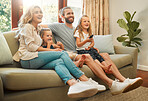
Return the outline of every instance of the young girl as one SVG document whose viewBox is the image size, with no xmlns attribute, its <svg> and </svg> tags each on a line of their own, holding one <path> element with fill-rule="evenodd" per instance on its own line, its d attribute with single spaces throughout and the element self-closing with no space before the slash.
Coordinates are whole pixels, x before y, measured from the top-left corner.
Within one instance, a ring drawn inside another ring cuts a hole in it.
<svg viewBox="0 0 148 101">
<path fill-rule="evenodd" d="M 111 63 L 109 66 L 99 53 L 99 50 L 96 48 L 94 48 L 94 41 L 92 36 L 93 36 L 91 29 L 91 25 L 89 19 L 90 18 L 86 15 L 83 15 L 80 20 L 79 24 L 74 32 L 74 37 L 76 37 L 76 41 L 77 49 L 78 54 L 88 54 L 86 53 L 90 54 L 93 59 L 104 69 L 106 73 L 112 73 L 110 69 L 111 65 Z"/>
<path fill-rule="evenodd" d="M 48 28 L 42 28 L 40 32 L 40 35 L 43 41 L 41 46 L 44 48 L 47 48 L 55 50 L 59 49 L 64 50 L 64 45 L 60 42 L 59 41 L 55 44 L 52 39 L 52 33 L 50 29 Z M 82 55 L 80 59 L 79 60 L 75 60 L 77 59 L 77 54 L 75 53 L 66 51 L 71 59 L 73 60 L 74 64 L 78 67 L 82 67 L 86 57 L 85 55 Z"/>
</svg>

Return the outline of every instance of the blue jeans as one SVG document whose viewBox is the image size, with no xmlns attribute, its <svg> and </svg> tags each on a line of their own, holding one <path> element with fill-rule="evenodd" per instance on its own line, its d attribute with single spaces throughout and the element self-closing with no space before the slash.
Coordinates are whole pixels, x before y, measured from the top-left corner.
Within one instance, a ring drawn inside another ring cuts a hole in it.
<svg viewBox="0 0 148 101">
<path fill-rule="evenodd" d="M 69 57 L 67 53 L 68 52 L 61 51 L 63 52 L 53 51 L 44 51 L 42 52 L 38 52 L 38 57 L 30 60 L 21 60 L 21 64 L 23 68 L 34 69 L 54 69 L 56 72 L 64 82 L 66 84 L 68 80 L 77 78 L 81 77 L 84 73 L 77 67 L 76 66 L 73 62 Z"/>
</svg>

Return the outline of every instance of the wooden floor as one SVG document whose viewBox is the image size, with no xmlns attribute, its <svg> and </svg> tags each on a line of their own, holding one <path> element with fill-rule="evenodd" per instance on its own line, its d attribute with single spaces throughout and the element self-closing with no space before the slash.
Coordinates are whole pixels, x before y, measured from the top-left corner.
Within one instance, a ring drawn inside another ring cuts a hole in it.
<svg viewBox="0 0 148 101">
<path fill-rule="evenodd" d="M 137 77 L 139 77 L 143 78 L 143 82 L 142 86 L 147 87 L 148 87 L 148 71 L 137 70 Z"/>
</svg>

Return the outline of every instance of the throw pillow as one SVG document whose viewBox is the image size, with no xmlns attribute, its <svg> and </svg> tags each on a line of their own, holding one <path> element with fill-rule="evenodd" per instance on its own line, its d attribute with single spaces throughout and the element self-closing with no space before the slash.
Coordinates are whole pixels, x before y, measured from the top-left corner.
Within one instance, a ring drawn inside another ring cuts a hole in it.
<svg viewBox="0 0 148 101">
<path fill-rule="evenodd" d="M 114 49 L 112 35 L 96 35 L 94 36 L 94 40 L 95 44 L 94 47 L 99 49 L 101 53 L 114 53 Z"/>
<path fill-rule="evenodd" d="M 5 38 L 1 32 L 0 35 L 0 65 L 8 64 L 12 64 L 13 62 L 13 60 L 11 52 L 7 43 L 5 39 Z"/>
</svg>

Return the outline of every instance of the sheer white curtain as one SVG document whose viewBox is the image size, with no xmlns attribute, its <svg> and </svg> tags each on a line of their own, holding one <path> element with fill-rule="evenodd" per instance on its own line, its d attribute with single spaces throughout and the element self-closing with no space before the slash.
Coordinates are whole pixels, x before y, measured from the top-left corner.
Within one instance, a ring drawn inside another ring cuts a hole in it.
<svg viewBox="0 0 148 101">
<path fill-rule="evenodd" d="M 85 14 L 89 16 L 91 22 L 92 30 L 93 34 L 100 35 L 105 35 L 109 34 L 109 11 L 108 13 L 109 9 L 109 0 L 83 0 L 83 14 Z"/>
</svg>

